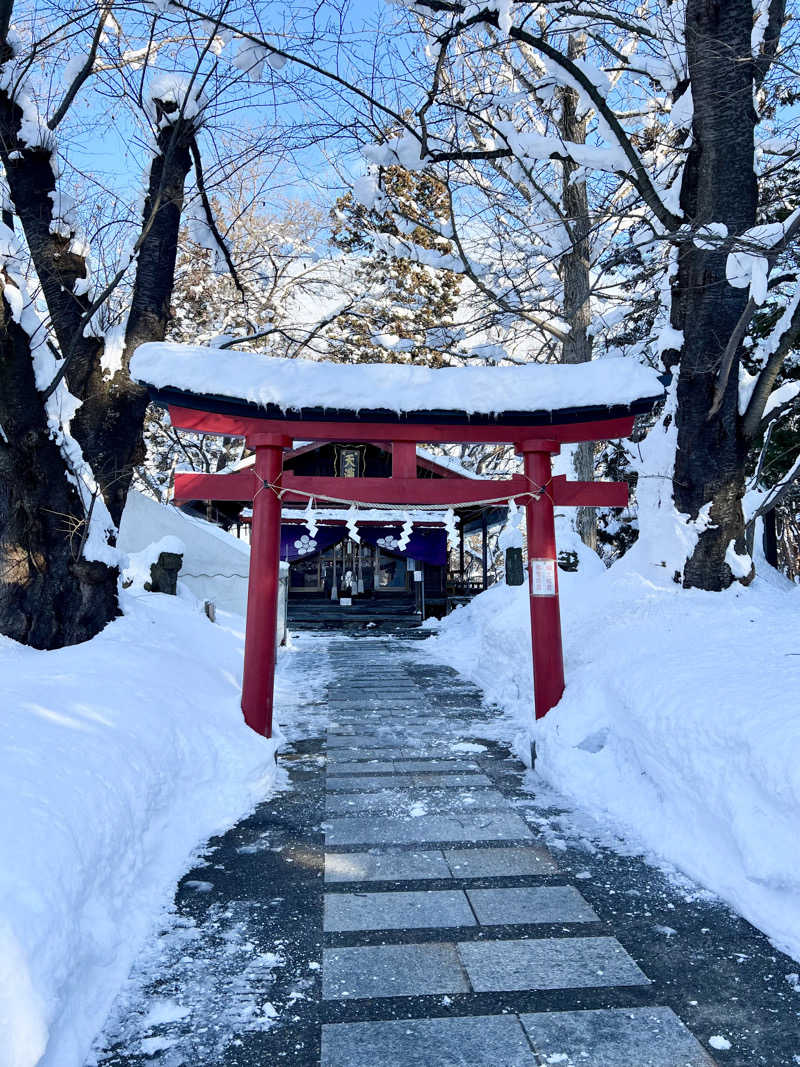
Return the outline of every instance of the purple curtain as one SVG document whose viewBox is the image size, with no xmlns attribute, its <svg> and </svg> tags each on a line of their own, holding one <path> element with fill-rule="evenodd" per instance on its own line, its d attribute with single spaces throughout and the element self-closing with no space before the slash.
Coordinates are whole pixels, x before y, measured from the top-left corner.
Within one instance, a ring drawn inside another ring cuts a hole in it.
<svg viewBox="0 0 800 1067">
<path fill-rule="evenodd" d="M 381 548 L 404 559 L 409 558 L 434 565 L 443 566 L 447 564 L 447 538 L 444 529 L 414 528 L 405 550 L 401 552 L 397 546 L 401 531 L 401 523 L 382 526 L 359 526 L 359 534 L 364 542 Z M 347 538 L 348 532 L 344 525 L 320 526 L 312 539 L 305 524 L 281 523 L 281 560 L 291 562 L 304 558 L 312 558 Z"/>
<path fill-rule="evenodd" d="M 381 548 L 403 558 L 409 558 L 434 565 L 444 566 L 447 562 L 447 539 L 446 530 L 435 528 L 414 528 L 405 550 L 401 551 L 397 546 L 401 531 L 401 523 L 384 526 L 359 526 L 359 532 L 363 541 Z M 379 544 L 380 540 L 387 543 Z"/>
<path fill-rule="evenodd" d="M 320 526 L 312 539 L 306 525 L 282 523 L 281 528 L 281 560 L 291 562 L 304 558 L 312 558 L 348 537 L 345 525 L 329 526 Z"/>
</svg>

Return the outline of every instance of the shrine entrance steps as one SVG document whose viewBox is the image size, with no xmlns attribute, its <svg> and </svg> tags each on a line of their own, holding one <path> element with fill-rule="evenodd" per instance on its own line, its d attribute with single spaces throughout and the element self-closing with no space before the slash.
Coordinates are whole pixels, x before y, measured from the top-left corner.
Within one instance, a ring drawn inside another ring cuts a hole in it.
<svg viewBox="0 0 800 1067">
<path fill-rule="evenodd" d="M 776 952 L 761 934 L 684 880 L 671 880 L 638 857 L 602 846 L 602 826 L 569 810 L 498 743 L 486 740 L 495 716 L 472 685 L 428 658 L 423 644 L 391 637 L 363 638 L 300 634 L 296 656 L 308 671 L 328 670 L 332 678 L 323 698 L 299 710 L 286 727 L 290 742 L 281 756 L 293 785 L 208 846 L 204 863 L 185 876 L 177 892 L 175 913 L 139 962 L 97 1048 L 101 1067 L 264 1067 L 286 1063 L 295 1067 L 672 1067 L 789 1067 L 796 1062 L 798 1001 L 784 977 L 798 966 Z"/>
<path fill-rule="evenodd" d="M 288 608 L 288 620 L 290 627 L 305 630 L 356 630 L 375 629 L 393 632 L 419 626 L 422 622 L 422 615 L 417 609 L 414 597 L 383 595 L 354 597 L 350 606 L 343 606 L 338 602 L 319 594 L 309 595 L 290 593 Z"/>
</svg>

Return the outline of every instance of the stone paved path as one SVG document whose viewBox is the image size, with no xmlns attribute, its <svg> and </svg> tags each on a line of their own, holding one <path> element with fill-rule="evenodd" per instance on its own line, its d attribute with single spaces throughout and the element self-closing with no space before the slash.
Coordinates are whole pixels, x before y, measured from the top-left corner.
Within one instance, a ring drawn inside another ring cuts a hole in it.
<svg viewBox="0 0 800 1067">
<path fill-rule="evenodd" d="M 206 862 L 183 879 L 173 917 L 137 966 L 99 1044 L 97 1061 L 107 1067 L 294 1064 L 298 1067 L 517 1067 L 550 1064 L 566 1067 L 785 1067 L 800 1062 L 799 997 L 785 980 L 793 965 L 752 928 L 695 889 L 666 878 L 639 859 L 597 847 L 553 799 L 521 791 L 525 771 L 501 746 L 478 739 L 488 717 L 477 690 L 446 668 L 430 663 L 416 643 L 395 638 L 318 638 L 307 653 L 309 669 L 324 658 L 334 675 L 324 701 L 293 727 L 294 743 L 284 756 L 296 788 L 261 807 L 224 837 L 211 842 Z"/>
</svg>

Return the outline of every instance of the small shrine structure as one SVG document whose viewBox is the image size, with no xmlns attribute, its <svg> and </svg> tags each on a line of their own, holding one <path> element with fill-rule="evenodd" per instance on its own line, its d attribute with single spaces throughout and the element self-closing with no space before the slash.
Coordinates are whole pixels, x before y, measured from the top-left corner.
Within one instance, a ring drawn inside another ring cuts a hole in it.
<svg viewBox="0 0 800 1067">
<path fill-rule="evenodd" d="M 310 517 L 304 504 L 282 499 L 281 561 L 289 565 L 288 594 L 288 619 L 301 628 L 384 626 L 417 626 L 430 617 L 443 617 L 452 607 L 466 602 L 491 584 L 489 531 L 507 522 L 509 508 L 494 504 L 454 505 L 457 537 L 446 529 L 447 512 L 386 506 L 358 510 L 356 534 L 351 534 L 352 508 L 319 502 Z M 312 442 L 298 445 L 283 454 L 283 475 L 322 476 L 391 478 L 393 459 L 391 442 Z M 253 501 L 212 501 L 190 497 L 193 481 L 180 476 L 174 502 L 180 507 L 249 539 Z M 436 454 L 416 445 L 416 477 L 476 480 L 479 476 L 449 455 Z M 232 473 L 254 467 L 255 455 L 251 453 L 221 473 Z M 412 524 L 409 536 L 403 538 L 403 528 L 409 520 Z"/>
<path fill-rule="evenodd" d="M 330 503 L 350 509 L 350 530 L 357 535 L 359 509 L 384 505 L 444 512 L 443 522 L 452 530 L 454 505 L 512 501 L 526 509 L 535 716 L 541 719 L 560 699 L 564 685 L 554 506 L 626 506 L 629 492 L 626 483 L 579 482 L 552 475 L 551 458 L 564 444 L 622 438 L 631 434 L 636 414 L 648 413 L 664 394 L 656 371 L 621 358 L 576 365 L 469 366 L 434 369 L 398 364 L 346 364 L 273 358 L 256 353 L 153 342 L 138 348 L 130 365 L 133 378 L 149 388 L 153 401 L 167 408 L 175 429 L 245 438 L 256 459 L 251 468 L 227 474 L 176 474 L 175 498 L 252 502 L 252 529 L 242 697 L 243 718 L 255 732 L 270 738 L 272 729 L 282 502 L 305 503 L 313 524 L 313 502 Z M 418 478 L 417 443 L 509 443 L 523 457 L 523 473 L 503 479 Z M 392 465 L 390 477 L 315 476 L 284 473 L 284 454 L 298 442 L 385 442 L 391 444 Z"/>
</svg>

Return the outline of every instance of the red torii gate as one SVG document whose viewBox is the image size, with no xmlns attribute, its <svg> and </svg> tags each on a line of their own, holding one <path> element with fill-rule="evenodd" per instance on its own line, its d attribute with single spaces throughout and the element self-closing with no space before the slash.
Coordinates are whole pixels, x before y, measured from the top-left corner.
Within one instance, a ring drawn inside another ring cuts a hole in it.
<svg viewBox="0 0 800 1067">
<path fill-rule="evenodd" d="M 244 437 L 256 456 L 254 469 L 226 474 L 175 473 L 175 500 L 252 501 L 253 508 L 242 701 L 245 722 L 257 732 L 271 738 L 272 723 L 280 546 L 281 504 L 320 499 L 357 499 L 358 503 L 408 506 L 453 505 L 506 498 L 526 507 L 535 715 L 540 719 L 559 701 L 564 689 L 564 677 L 554 516 L 554 506 L 594 506 L 621 507 L 628 504 L 627 483 L 568 481 L 565 476 L 551 477 L 551 456 L 559 452 L 562 443 L 611 439 L 630 435 L 635 416 L 590 423 L 548 427 L 541 437 L 533 427 L 503 428 L 524 459 L 524 474 L 501 480 L 419 479 L 416 475 L 416 444 L 446 439 L 450 442 L 473 442 L 486 436 L 476 427 L 439 427 L 425 423 L 414 427 L 413 440 L 397 439 L 398 427 L 359 422 L 330 424 L 271 425 L 266 433 L 265 420 L 229 416 L 169 405 L 168 411 L 175 428 Z M 390 478 L 354 478 L 298 476 L 283 472 L 283 450 L 293 448 L 294 437 L 316 441 L 392 441 L 392 474 Z"/>
<path fill-rule="evenodd" d="M 564 677 L 554 516 L 554 506 L 591 506 L 622 507 L 628 503 L 627 483 L 569 481 L 565 476 L 552 477 L 551 458 L 564 444 L 629 437 L 637 414 L 651 410 L 660 396 L 643 397 L 629 404 L 491 415 L 449 411 L 393 413 L 385 409 L 365 411 L 313 408 L 283 411 L 276 407 L 154 384 L 143 371 L 137 377 L 150 386 L 152 400 L 168 408 L 173 427 L 193 432 L 242 437 L 255 453 L 255 466 L 239 472 L 220 474 L 176 473 L 175 500 L 253 501 L 242 701 L 245 723 L 268 739 L 272 734 L 282 502 L 305 502 L 311 499 L 352 500 L 360 504 L 443 506 L 511 499 L 526 508 L 535 716 L 540 719 L 562 698 Z M 392 443 L 392 475 L 388 478 L 350 478 L 294 475 L 283 471 L 283 454 L 297 441 Z M 505 479 L 417 478 L 416 445 L 424 443 L 477 443 L 511 443 L 524 459 L 524 474 Z"/>
</svg>

